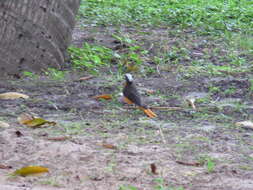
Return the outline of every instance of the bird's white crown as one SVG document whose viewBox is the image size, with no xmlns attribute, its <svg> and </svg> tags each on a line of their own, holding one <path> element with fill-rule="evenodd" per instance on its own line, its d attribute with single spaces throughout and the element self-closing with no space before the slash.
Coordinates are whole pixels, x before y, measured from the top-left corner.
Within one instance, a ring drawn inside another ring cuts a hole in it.
<svg viewBox="0 0 253 190">
<path fill-rule="evenodd" d="M 133 82 L 133 78 L 131 74 L 130 73 L 126 73 L 128 74 L 125 74 L 125 76 L 129 82 Z"/>
</svg>

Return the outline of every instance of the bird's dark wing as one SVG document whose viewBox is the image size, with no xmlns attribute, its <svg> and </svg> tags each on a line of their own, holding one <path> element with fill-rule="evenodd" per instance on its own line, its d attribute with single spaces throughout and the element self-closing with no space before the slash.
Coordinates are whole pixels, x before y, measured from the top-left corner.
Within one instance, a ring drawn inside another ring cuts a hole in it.
<svg viewBox="0 0 253 190">
<path fill-rule="evenodd" d="M 140 95 L 137 90 L 134 84 L 129 85 L 127 84 L 123 90 L 123 92 L 124 96 L 134 103 L 135 104 L 139 106 L 142 106 Z"/>
</svg>

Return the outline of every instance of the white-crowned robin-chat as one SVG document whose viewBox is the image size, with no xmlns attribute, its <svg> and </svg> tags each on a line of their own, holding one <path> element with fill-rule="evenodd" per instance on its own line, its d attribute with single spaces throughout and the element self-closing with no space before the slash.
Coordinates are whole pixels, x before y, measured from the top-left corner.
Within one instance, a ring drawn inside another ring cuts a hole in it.
<svg viewBox="0 0 253 190">
<path fill-rule="evenodd" d="M 141 97 L 133 81 L 133 78 L 131 74 L 127 73 L 126 75 L 125 73 L 125 78 L 126 82 L 123 90 L 124 100 L 126 103 L 130 104 L 134 104 L 138 106 L 138 108 L 142 110 L 147 116 L 153 118 L 158 116 L 152 111 L 144 105 L 143 105 L 141 101 Z"/>
</svg>

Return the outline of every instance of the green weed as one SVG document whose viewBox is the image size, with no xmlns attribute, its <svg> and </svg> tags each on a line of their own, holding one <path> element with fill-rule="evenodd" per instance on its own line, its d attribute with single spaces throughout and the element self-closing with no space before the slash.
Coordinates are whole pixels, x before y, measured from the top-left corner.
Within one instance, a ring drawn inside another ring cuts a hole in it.
<svg viewBox="0 0 253 190">
<path fill-rule="evenodd" d="M 121 185 L 119 189 L 120 190 L 139 190 L 135 187 L 130 185 Z"/>
<path fill-rule="evenodd" d="M 215 169 L 215 164 L 216 166 L 214 159 L 209 156 L 205 155 L 203 157 L 202 155 L 199 159 L 199 162 L 202 163 L 204 163 L 206 167 L 208 173 L 212 173 Z"/>
<path fill-rule="evenodd" d="M 214 171 L 215 165 L 214 161 L 211 159 L 207 159 L 207 161 L 206 165 L 208 173 L 210 173 Z"/>
<path fill-rule="evenodd" d="M 250 91 L 253 92 L 253 79 L 248 80 L 250 81 Z"/>
<path fill-rule="evenodd" d="M 197 27 L 201 29 L 203 33 L 216 33 L 220 31 L 240 31 L 244 32 L 253 28 L 253 23 L 251 22 L 253 17 L 252 13 L 253 9 L 252 2 L 247 0 L 236 1 L 236 0 L 223 1 L 217 0 L 212 1 L 204 0 L 196 0 L 192 1 L 184 0 L 159 0 L 161 1 L 153 0 L 108 0 L 104 1 L 98 0 L 82 0 L 79 15 L 80 18 L 84 19 L 84 23 L 95 25 L 120 25 L 124 24 L 133 25 L 160 25 L 188 27 Z"/>
<path fill-rule="evenodd" d="M 209 92 L 212 94 L 219 93 L 221 91 L 219 87 L 214 86 L 210 86 L 209 88 Z"/>
<path fill-rule="evenodd" d="M 142 50 L 140 46 L 134 44 L 134 41 L 126 37 L 122 36 L 113 35 L 114 38 L 120 41 L 120 43 L 125 45 L 123 50 L 114 51 L 110 49 L 103 46 L 99 46 L 86 43 L 80 48 L 72 46 L 68 49 L 71 59 L 74 68 L 86 70 L 94 74 L 98 73 L 100 67 L 107 67 L 109 68 L 112 63 L 117 64 L 119 73 L 127 72 L 138 71 L 140 66 L 143 62 L 141 57 L 148 52 Z"/>
<path fill-rule="evenodd" d="M 48 68 L 48 70 L 44 73 L 53 79 L 54 80 L 63 80 L 65 76 L 65 72 L 60 70 L 58 70 L 54 68 Z"/>
<path fill-rule="evenodd" d="M 69 53 L 71 58 L 71 62 L 73 63 L 73 67 L 76 68 L 81 69 L 85 69 L 93 73 L 97 73 L 98 71 L 97 69 L 102 66 L 108 66 L 109 64 L 112 60 L 114 56 L 113 57 L 113 52 L 111 49 L 101 46 L 93 45 L 86 43 L 85 43 L 82 48 L 79 48 L 72 46 L 68 48 Z"/>
<path fill-rule="evenodd" d="M 31 78 L 37 78 L 38 77 L 35 73 L 28 71 L 24 71 L 23 74 L 23 76 Z"/>
<path fill-rule="evenodd" d="M 235 92 L 236 94 L 237 88 L 233 87 L 231 87 L 227 89 L 224 91 L 225 96 L 226 95 L 233 95 Z"/>
</svg>

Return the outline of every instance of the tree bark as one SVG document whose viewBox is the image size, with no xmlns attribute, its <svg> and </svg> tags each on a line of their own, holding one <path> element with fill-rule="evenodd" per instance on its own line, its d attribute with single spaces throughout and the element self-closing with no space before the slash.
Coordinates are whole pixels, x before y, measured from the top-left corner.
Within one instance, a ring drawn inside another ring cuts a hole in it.
<svg viewBox="0 0 253 190">
<path fill-rule="evenodd" d="M 0 0 L 0 76 L 18 74 L 23 71 L 40 71 L 49 67 L 60 68 L 67 56 L 66 50 L 71 40 L 71 36 L 75 21 L 75 16 L 80 5 L 80 0 Z"/>
</svg>

